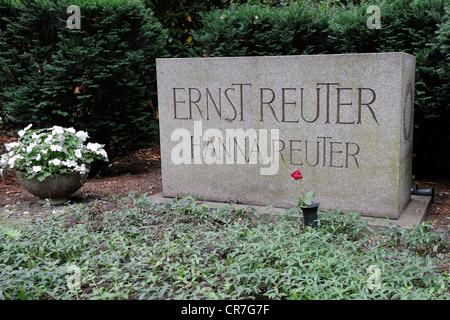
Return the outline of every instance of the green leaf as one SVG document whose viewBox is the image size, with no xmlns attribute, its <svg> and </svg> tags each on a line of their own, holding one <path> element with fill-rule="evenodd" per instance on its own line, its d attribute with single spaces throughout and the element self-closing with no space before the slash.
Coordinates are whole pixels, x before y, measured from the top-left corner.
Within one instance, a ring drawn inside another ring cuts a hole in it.
<svg viewBox="0 0 450 320">
<path fill-rule="evenodd" d="M 37 177 L 38 180 L 42 182 L 44 180 L 49 176 L 52 174 L 49 172 L 44 172 L 44 173 L 38 176 Z"/>
<path fill-rule="evenodd" d="M 312 190 L 308 192 L 308 194 L 307 192 L 305 196 L 309 198 L 314 198 L 316 196 L 316 192 Z"/>
</svg>

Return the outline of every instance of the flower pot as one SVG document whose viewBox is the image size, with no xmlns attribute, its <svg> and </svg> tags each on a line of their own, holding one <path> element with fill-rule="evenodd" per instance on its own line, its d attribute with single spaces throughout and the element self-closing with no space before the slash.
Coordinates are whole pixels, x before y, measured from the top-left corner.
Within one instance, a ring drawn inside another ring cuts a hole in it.
<svg viewBox="0 0 450 320">
<path fill-rule="evenodd" d="M 318 208 L 320 204 L 319 202 L 313 202 L 311 205 L 307 206 L 302 206 L 300 207 L 302 211 L 304 220 L 304 224 L 305 228 L 308 226 L 313 228 L 317 228 L 318 210 Z"/>
<path fill-rule="evenodd" d="M 72 194 L 81 188 L 88 175 L 87 173 L 83 175 L 77 173 L 53 174 L 42 181 L 40 181 L 36 178 L 29 179 L 25 176 L 25 172 L 16 169 L 16 176 L 18 181 L 24 189 L 43 200 L 49 198 L 54 205 L 62 204 L 68 201 L 71 194 Z"/>
</svg>

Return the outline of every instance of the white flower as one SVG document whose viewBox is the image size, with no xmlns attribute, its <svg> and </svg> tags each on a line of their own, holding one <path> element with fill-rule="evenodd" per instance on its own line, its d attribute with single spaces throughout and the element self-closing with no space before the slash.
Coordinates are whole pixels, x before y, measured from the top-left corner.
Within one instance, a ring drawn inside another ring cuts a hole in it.
<svg viewBox="0 0 450 320">
<path fill-rule="evenodd" d="M 62 149 L 62 147 L 58 145 L 51 145 L 50 148 L 52 151 L 61 151 Z"/>
<path fill-rule="evenodd" d="M 39 161 L 41 158 L 41 154 L 38 153 L 36 157 L 36 161 Z"/>
<path fill-rule="evenodd" d="M 66 128 L 65 131 L 71 133 L 75 133 L 76 132 L 74 128 L 72 127 L 70 128 Z"/>
<path fill-rule="evenodd" d="M 73 160 L 69 160 L 61 162 L 64 163 L 62 164 L 68 167 L 75 167 L 77 166 L 77 162 Z"/>
<path fill-rule="evenodd" d="M 44 149 L 42 150 L 41 151 L 42 154 L 47 154 L 48 150 Z"/>
<path fill-rule="evenodd" d="M 57 166 L 59 166 L 61 163 L 62 162 L 58 159 L 55 159 L 51 160 L 48 162 Z"/>
<path fill-rule="evenodd" d="M 64 128 L 60 126 L 55 126 L 57 125 L 53 126 L 52 130 L 52 134 L 54 135 L 59 134 L 63 134 L 64 132 Z"/>
<path fill-rule="evenodd" d="M 3 172 L 3 169 L 0 169 L 0 176 Z"/>
<path fill-rule="evenodd" d="M 82 141 L 84 142 L 89 137 L 87 133 L 87 132 L 82 131 L 78 131 L 77 133 L 76 131 L 76 136 Z"/>
<path fill-rule="evenodd" d="M 83 164 L 80 166 L 77 165 L 74 170 L 80 172 L 81 174 L 85 174 L 86 172 L 86 168 L 85 164 Z"/>
<path fill-rule="evenodd" d="M 17 142 L 11 142 L 13 143 L 5 144 L 5 146 L 7 151 L 11 151 L 10 150 L 20 144 Z"/>
<path fill-rule="evenodd" d="M 31 153 L 33 149 L 37 144 L 38 143 L 32 142 L 34 143 L 30 143 L 30 145 L 26 147 L 26 149 L 27 153 Z"/>
<path fill-rule="evenodd" d="M 22 130 L 19 131 L 18 134 L 21 138 L 26 132 L 26 131 L 32 127 L 32 124 L 30 124 Z"/>
<path fill-rule="evenodd" d="M 105 158 L 107 158 L 107 154 L 105 150 L 103 149 L 101 149 L 97 151 L 97 154 L 101 155 Z"/>
<path fill-rule="evenodd" d="M 87 146 L 88 149 L 94 152 L 96 152 L 100 147 L 101 149 L 101 144 L 97 143 L 88 143 Z"/>
<path fill-rule="evenodd" d="M 81 149 L 76 149 L 75 151 L 75 155 L 77 158 L 81 158 L 82 156 L 82 154 Z"/>
<path fill-rule="evenodd" d="M 8 165 L 11 167 L 13 167 L 17 158 L 15 157 L 17 156 L 15 156 L 11 157 L 8 161 Z"/>
<path fill-rule="evenodd" d="M 32 169 L 33 172 L 40 172 L 42 170 L 41 166 L 33 166 Z"/>
<path fill-rule="evenodd" d="M 46 143 L 50 143 L 53 139 L 53 135 L 51 135 L 47 136 L 47 138 L 43 141 Z"/>
</svg>

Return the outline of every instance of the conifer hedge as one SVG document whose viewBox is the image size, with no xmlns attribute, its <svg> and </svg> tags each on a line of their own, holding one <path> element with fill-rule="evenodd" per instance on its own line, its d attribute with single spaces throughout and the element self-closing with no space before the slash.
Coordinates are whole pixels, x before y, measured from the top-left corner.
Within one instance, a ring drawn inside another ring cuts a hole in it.
<svg viewBox="0 0 450 320">
<path fill-rule="evenodd" d="M 19 128 L 31 123 L 35 128 L 59 125 L 87 131 L 94 142 L 104 143 L 111 158 L 138 149 L 152 140 L 157 132 L 157 118 L 153 104 L 156 100 L 156 75 L 155 58 L 165 55 L 165 31 L 140 1 L 128 0 L 28 0 L 21 1 L 1 0 L 0 8 L 0 117 Z M 66 22 L 70 15 L 66 9 L 71 5 L 80 6 L 81 29 L 68 29 Z"/>
</svg>

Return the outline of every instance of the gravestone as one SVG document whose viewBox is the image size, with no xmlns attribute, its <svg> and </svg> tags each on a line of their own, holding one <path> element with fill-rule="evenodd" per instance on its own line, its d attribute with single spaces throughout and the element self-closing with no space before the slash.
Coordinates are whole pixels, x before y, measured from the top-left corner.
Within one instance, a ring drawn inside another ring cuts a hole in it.
<svg viewBox="0 0 450 320">
<path fill-rule="evenodd" d="M 303 175 L 303 191 L 315 190 L 322 208 L 358 211 L 364 216 L 398 218 L 410 200 L 415 68 L 415 57 L 404 53 L 372 53 L 364 54 L 252 57 L 199 58 L 177 58 L 157 59 L 158 99 L 163 193 L 165 197 L 178 197 L 191 196 L 199 200 L 205 200 L 280 207 L 293 207 L 300 194 L 300 184 L 290 176 L 293 171 L 300 170 Z"/>
</svg>

